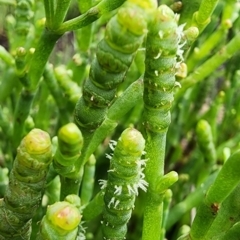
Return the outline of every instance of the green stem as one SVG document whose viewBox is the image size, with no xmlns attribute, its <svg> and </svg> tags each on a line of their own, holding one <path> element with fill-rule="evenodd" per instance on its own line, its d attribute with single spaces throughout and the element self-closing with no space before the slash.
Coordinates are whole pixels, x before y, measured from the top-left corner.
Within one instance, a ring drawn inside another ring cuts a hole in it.
<svg viewBox="0 0 240 240">
<path fill-rule="evenodd" d="M 96 149 L 103 140 L 115 129 L 117 125 L 119 120 L 133 107 L 135 102 L 139 101 L 142 97 L 143 91 L 143 84 L 142 80 L 138 80 L 129 86 L 122 95 L 121 94 L 118 98 L 109 109 L 106 118 L 101 125 L 91 136 L 88 135 L 87 142 L 83 132 L 84 140 L 84 145 L 83 149 L 82 154 L 77 162 L 76 168 L 79 169 L 84 166 L 84 165 L 88 160 L 91 155 Z"/>
<path fill-rule="evenodd" d="M 202 32 L 205 27 L 209 24 L 211 20 L 211 16 L 219 1 L 220 0 L 202 0 L 201 3 L 200 7 L 198 11 L 194 13 L 193 17 L 192 24 L 193 25 L 199 28 L 199 32 Z"/>
<path fill-rule="evenodd" d="M 60 196 L 60 200 L 63 200 L 67 195 L 74 194 L 79 195 L 79 190 L 81 183 L 81 176 L 84 174 L 80 172 L 78 176 L 75 174 L 74 178 L 71 178 L 62 176 L 60 177 L 61 183 L 61 189 Z"/>
<path fill-rule="evenodd" d="M 191 26 L 192 18 L 193 13 L 197 11 L 199 8 L 201 1 L 202 0 L 182 0 L 183 7 L 182 8 L 179 21 L 179 24 L 186 24 L 186 28 L 190 27 Z"/>
<path fill-rule="evenodd" d="M 181 96 L 186 90 L 186 89 L 203 80 L 208 76 L 223 63 L 235 54 L 236 52 L 240 50 L 240 34 L 238 33 L 227 45 L 223 47 L 214 55 L 209 59 L 206 61 L 191 74 L 186 78 L 181 81 L 182 88 L 177 92 L 177 97 Z"/>
<path fill-rule="evenodd" d="M 147 133 L 146 138 L 146 146 L 145 151 L 147 152 L 146 157 L 148 159 L 147 165 L 145 169 L 146 181 L 150 184 L 147 193 L 146 200 L 146 204 L 144 212 L 143 234 L 142 237 L 143 240 L 152 240 L 159 239 L 159 236 L 161 236 L 162 219 L 163 211 L 163 194 L 158 194 L 160 193 L 155 192 L 154 188 L 156 187 L 156 177 L 163 176 L 164 163 L 166 142 L 166 135 L 167 131 L 161 133 Z"/>
<path fill-rule="evenodd" d="M 93 199 L 92 201 L 87 204 L 87 205 L 83 210 L 83 216 L 84 220 L 88 221 L 95 218 L 96 217 L 101 214 L 104 206 L 104 197 L 105 191 L 101 190 Z"/>
<path fill-rule="evenodd" d="M 57 105 L 59 110 L 61 124 L 63 125 L 68 123 L 70 118 L 69 114 L 70 113 L 66 111 L 66 100 L 60 88 L 54 75 L 53 69 L 52 65 L 48 64 L 46 66 L 43 74 L 45 82 L 46 83 L 51 94 L 56 102 Z"/>
<path fill-rule="evenodd" d="M 0 83 L 0 102 L 6 101 L 6 99 L 10 96 L 13 91 L 14 88 L 19 87 L 20 84 L 17 78 L 16 73 L 13 68 L 8 68 L 4 73 L 2 77 L 2 79 Z"/>
<path fill-rule="evenodd" d="M 226 36 L 227 30 L 228 29 L 220 28 L 209 36 L 209 38 L 202 44 L 201 48 L 195 48 L 192 55 L 188 58 L 187 63 L 189 73 L 190 72 L 194 69 L 198 62 L 208 56 L 211 52 L 221 41 L 221 44 Z"/>
<path fill-rule="evenodd" d="M 34 92 L 36 89 L 38 85 L 40 79 L 44 71 L 45 66 L 50 55 L 54 47 L 56 42 L 61 36 L 61 35 L 53 33 L 53 32 L 47 29 L 45 29 L 42 34 L 32 58 L 31 63 L 29 67 L 29 70 L 28 75 L 30 84 L 29 86 L 29 90 Z"/>
<path fill-rule="evenodd" d="M 146 142 L 146 159 L 148 159 L 145 170 L 146 180 L 149 184 L 145 203 L 142 240 L 156 240 L 160 238 L 161 234 L 163 210 L 163 199 L 164 193 L 169 186 L 165 188 L 161 186 L 164 181 L 164 166 L 167 131 L 171 121 L 170 111 L 173 101 L 173 91 L 175 84 L 175 71 L 177 50 L 180 39 L 177 33 L 178 27 L 173 11 L 165 5 L 161 5 L 153 14 L 152 24 L 149 24 L 149 29 L 147 37 L 146 46 L 145 72 L 144 79 L 144 93 L 143 97 L 144 103 L 143 121 L 144 135 Z"/>
<path fill-rule="evenodd" d="M 226 3 L 223 10 L 222 16 L 221 23 L 217 30 L 212 33 L 209 38 L 208 38 L 204 41 L 199 49 L 197 48 L 196 47 L 190 57 L 187 61 L 188 71 L 191 72 L 199 61 L 200 60 L 202 60 L 210 54 L 213 49 L 214 49 L 226 40 L 227 35 L 228 31 L 232 26 L 232 24 L 236 19 L 236 14 L 239 10 L 239 8 L 236 4 L 236 1 L 232 0 L 227 3 Z"/>
<path fill-rule="evenodd" d="M 14 116 L 14 120 L 13 137 L 13 145 L 14 149 L 18 146 L 22 137 L 24 126 L 25 121 L 29 113 L 29 109 L 31 108 L 34 96 L 31 92 L 26 89 L 23 89 L 20 96 L 16 109 Z"/>
<path fill-rule="evenodd" d="M 57 4 L 55 13 L 52 24 L 51 29 L 57 29 L 63 22 L 64 21 L 68 10 L 71 2 L 71 0 L 57 0 Z"/>
<path fill-rule="evenodd" d="M 212 239 L 216 238 L 220 239 L 220 236 L 224 235 L 224 233 L 228 232 L 234 225 L 235 224 L 240 221 L 239 211 L 240 209 L 240 200 L 239 202 L 240 194 L 240 185 L 238 185 L 230 195 L 226 198 L 221 207 L 219 211 L 219 213 L 217 217 L 211 226 L 206 236 L 206 239 Z M 233 238 L 228 238 L 231 239 Z"/>
<path fill-rule="evenodd" d="M 78 128 L 74 123 L 68 123 L 61 128 L 58 132 L 58 146 L 56 152 L 54 156 L 53 166 L 60 176 L 61 183 L 61 187 L 60 200 L 64 199 L 68 194 L 74 194 L 78 195 L 80 185 L 81 181 L 82 172 L 76 171 L 74 164 L 77 160 L 79 158 L 83 143 L 83 139 L 82 134 Z"/>
<path fill-rule="evenodd" d="M 62 34 L 68 31 L 72 31 L 81 28 L 90 24 L 96 20 L 104 14 L 109 12 L 121 6 L 126 0 L 102 0 L 100 3 L 90 9 L 85 13 L 75 18 L 65 22 L 59 26 L 61 27 L 54 31 L 58 34 Z"/>
<path fill-rule="evenodd" d="M 96 159 L 94 155 L 91 155 L 91 156 L 87 162 L 84 167 L 84 173 L 81 188 L 81 195 L 80 193 L 82 205 L 84 205 L 88 203 L 91 199 L 93 194 L 94 184 L 94 180 L 96 164 Z"/>
<path fill-rule="evenodd" d="M 55 4 L 55 0 L 44 0 L 44 5 L 46 20 L 46 27 L 47 25 L 50 29 L 52 28 L 55 14 L 56 10 L 55 12 L 56 7 Z"/>
<path fill-rule="evenodd" d="M 219 240 L 238 240 L 240 231 L 240 222 L 237 223 L 228 231 L 223 235 L 225 236 L 220 237 Z"/>
<path fill-rule="evenodd" d="M 43 73 L 46 64 L 50 54 L 57 40 L 61 36 L 53 33 L 45 29 L 39 41 L 38 45 L 34 54 L 33 55 L 28 74 L 27 79 L 26 85 L 26 89 L 23 89 L 20 97 L 20 101 L 16 109 L 15 118 L 14 135 L 13 139 L 15 143 L 14 146 L 17 146 L 22 136 L 21 136 L 23 129 L 24 123 L 30 111 L 32 105 L 32 101 L 40 79 Z"/>
<path fill-rule="evenodd" d="M 235 152 L 226 162 L 223 166 L 217 177 L 215 181 L 209 189 L 202 204 L 198 207 L 197 214 L 194 220 L 191 228 L 190 235 L 192 240 L 205 239 L 205 236 L 210 227 L 217 216 L 219 208 L 221 204 L 229 195 L 235 188 L 239 183 L 240 179 L 239 178 L 240 155 L 240 151 Z"/>
<path fill-rule="evenodd" d="M 166 225 L 166 230 L 172 229 L 171 228 L 172 226 L 179 221 L 184 214 L 188 212 L 193 208 L 198 206 L 201 202 L 206 192 L 206 191 L 216 178 L 218 172 L 215 172 L 207 178 L 205 182 L 192 192 L 182 201 L 178 203 L 173 207 L 169 213 Z"/>
<path fill-rule="evenodd" d="M 9 66 L 13 66 L 15 61 L 14 60 L 14 59 L 10 53 L 2 46 L 0 46 L 0 59 L 4 61 L 2 62 L 4 62 Z"/>
<path fill-rule="evenodd" d="M 9 184 L 5 193 L 4 199 L 0 199 L 0 239 L 11 239 L 16 240 L 23 239 L 30 240 L 31 228 L 31 220 L 41 203 L 42 193 L 44 191 L 46 174 L 49 165 L 52 159 L 52 153 L 51 142 L 49 134 L 39 129 L 33 129 L 21 142 L 18 148 L 18 152 L 11 172 L 9 178 Z"/>
<path fill-rule="evenodd" d="M 170 206 L 172 199 L 172 192 L 169 188 L 165 193 L 164 195 L 163 202 L 163 219 L 162 223 L 161 238 L 159 239 L 163 240 L 165 239 L 166 229 L 166 223 L 168 218 Z"/>
</svg>

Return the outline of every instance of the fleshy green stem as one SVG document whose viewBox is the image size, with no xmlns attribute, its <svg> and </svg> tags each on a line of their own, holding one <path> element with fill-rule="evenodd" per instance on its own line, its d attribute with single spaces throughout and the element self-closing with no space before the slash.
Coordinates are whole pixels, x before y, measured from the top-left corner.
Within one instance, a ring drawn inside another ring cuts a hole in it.
<svg viewBox="0 0 240 240">
<path fill-rule="evenodd" d="M 83 205 L 87 204 L 91 199 L 93 194 L 94 184 L 94 180 L 96 164 L 96 159 L 94 155 L 91 155 L 91 156 L 87 162 L 84 167 L 84 172 L 81 189 L 81 195 L 80 193 L 82 204 Z"/>
<path fill-rule="evenodd" d="M 54 31 L 58 34 L 62 34 L 68 31 L 73 31 L 88 25 L 96 20 L 104 14 L 109 12 L 121 6 L 126 0 L 102 0 L 100 3 L 95 6 L 91 8 L 85 13 L 75 18 L 65 22 L 59 26 L 61 27 Z"/>
<path fill-rule="evenodd" d="M 193 17 L 192 24 L 193 25 L 197 27 L 201 33 L 203 29 L 209 24 L 211 20 L 211 16 L 213 12 L 219 1 L 220 0 L 202 0 L 201 3 L 200 7 L 198 11 L 194 13 Z"/>
<path fill-rule="evenodd" d="M 46 27 L 47 25 L 50 29 L 53 24 L 55 13 L 56 6 L 55 5 L 55 1 L 51 0 L 44 0 L 44 5 L 46 20 Z"/>
<path fill-rule="evenodd" d="M 149 184 L 148 191 L 146 197 L 144 213 L 143 231 L 142 240 L 156 240 L 160 238 L 161 234 L 163 210 L 163 199 L 164 193 L 170 185 L 166 183 L 174 182 L 175 176 L 169 182 L 164 175 L 164 166 L 167 131 L 171 121 L 170 110 L 172 106 L 173 98 L 173 91 L 175 84 L 175 75 L 178 45 L 181 39 L 180 38 L 178 26 L 172 10 L 165 5 L 161 5 L 153 14 L 153 22 L 149 24 L 149 29 L 146 44 L 146 55 L 145 64 L 146 68 L 144 78 L 144 93 L 143 97 L 144 101 L 143 124 L 146 143 L 146 159 L 148 159 L 145 171 L 146 179 Z"/>
<path fill-rule="evenodd" d="M 34 95 L 29 91 L 25 89 L 23 89 L 20 96 L 18 103 L 14 116 L 14 120 L 13 137 L 13 147 L 16 148 L 19 144 L 22 137 L 24 126 L 25 120 L 27 119 L 29 112 L 29 110 L 31 107 Z"/>
<path fill-rule="evenodd" d="M 215 181 L 209 189 L 202 204 L 198 208 L 196 217 L 195 217 L 191 228 L 190 235 L 191 239 L 194 240 L 201 239 L 205 239 L 206 234 L 217 215 L 222 202 L 224 201 L 239 183 L 240 179 L 239 180 L 240 162 L 240 151 L 235 152 L 226 162 L 223 166 L 217 177 Z"/>
<path fill-rule="evenodd" d="M 119 119 L 120 119 L 133 107 L 135 102 L 139 101 L 142 97 L 143 91 L 143 84 L 142 80 L 138 80 L 130 85 L 125 91 L 122 95 L 121 94 L 118 98 L 109 109 L 106 118 L 99 128 L 92 135 L 88 140 L 84 139 L 84 145 L 83 149 L 82 154 L 77 162 L 77 166 L 76 166 L 78 169 L 84 166 L 84 165 L 88 160 L 91 155 L 96 149 L 103 140 L 114 130 L 118 123 Z"/>
<path fill-rule="evenodd" d="M 55 13 L 52 24 L 51 29 L 57 29 L 64 21 L 69 7 L 71 2 L 71 0 L 57 0 L 56 10 Z"/>
<path fill-rule="evenodd" d="M 34 215 L 41 202 L 42 193 L 44 189 L 46 173 L 49 165 L 52 159 L 52 153 L 51 142 L 49 134 L 39 129 L 33 129 L 21 142 L 20 146 L 18 147 L 18 151 L 9 179 L 9 185 L 5 193 L 4 199 L 0 199 L 0 239 L 11 239 L 16 240 L 23 239 L 30 240 L 31 226 L 31 219 Z"/>
<path fill-rule="evenodd" d="M 69 114 L 66 110 L 66 100 L 64 96 L 63 97 L 63 93 L 60 88 L 54 75 L 53 66 L 49 64 L 47 64 L 43 73 L 44 79 L 49 90 L 54 99 L 55 100 L 59 110 L 61 124 L 63 125 L 68 123 L 70 118 Z"/>
<path fill-rule="evenodd" d="M 44 71 L 45 66 L 50 55 L 54 47 L 56 42 L 61 36 L 60 34 L 56 34 L 51 31 L 47 29 L 45 29 L 42 34 L 35 51 L 31 60 L 31 63 L 29 67 L 28 77 L 29 79 L 29 90 L 31 91 L 35 91 L 39 82 L 40 79 Z"/>
<path fill-rule="evenodd" d="M 230 42 L 209 59 L 206 61 L 191 74 L 186 78 L 181 81 L 182 88 L 177 92 L 177 97 L 181 96 L 186 90 L 188 88 L 203 80 L 208 76 L 223 63 L 231 57 L 237 52 L 240 50 L 240 35 L 238 32 Z"/>
<path fill-rule="evenodd" d="M 192 192 L 182 201 L 176 204 L 171 210 L 168 216 L 167 222 L 166 225 L 166 230 L 169 230 L 175 223 L 179 221 L 179 220 L 184 214 L 188 212 L 193 208 L 198 206 L 201 202 L 206 192 L 206 191 L 216 178 L 218 172 L 216 172 L 214 173 L 208 177 L 204 183 Z"/>
<path fill-rule="evenodd" d="M 75 168 L 75 163 L 79 157 L 81 149 L 82 149 L 83 141 L 82 135 L 80 131 L 74 123 L 70 123 L 65 125 L 59 130 L 58 135 L 58 146 L 54 158 L 53 165 L 56 171 L 59 173 L 61 181 L 61 192 L 60 199 L 63 200 L 66 196 L 70 194 L 74 194 L 78 195 L 80 185 L 81 181 L 80 177 L 81 175 Z"/>
</svg>

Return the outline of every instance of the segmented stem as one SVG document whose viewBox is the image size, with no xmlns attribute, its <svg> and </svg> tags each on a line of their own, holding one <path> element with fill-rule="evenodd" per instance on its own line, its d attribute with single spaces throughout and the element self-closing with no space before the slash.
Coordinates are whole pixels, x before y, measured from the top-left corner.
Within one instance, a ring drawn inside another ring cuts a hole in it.
<svg viewBox="0 0 240 240">
<path fill-rule="evenodd" d="M 31 229 L 31 219 L 34 215 L 41 202 L 42 193 L 44 188 L 46 173 L 52 158 L 51 143 L 49 135 L 45 132 L 39 129 L 33 129 L 21 142 L 17 154 L 9 179 L 9 185 L 7 188 L 4 199 L 1 199 L 0 208 L 0 239 L 30 239 Z"/>
<path fill-rule="evenodd" d="M 182 55 L 183 53 L 181 41 L 183 26 L 178 27 L 177 20 L 175 15 L 172 10 L 165 5 L 161 5 L 154 13 L 152 22 L 149 26 L 149 31 L 147 36 L 146 47 L 145 73 L 144 78 L 144 101 L 143 124 L 146 142 L 146 158 L 149 159 L 145 171 L 146 179 L 149 183 L 149 190 L 146 199 L 144 215 L 143 236 L 143 240 L 152 240 L 159 239 L 161 232 L 163 209 L 163 194 L 166 189 L 159 190 L 158 185 L 164 173 L 164 164 L 166 137 L 167 131 L 171 121 L 170 110 L 173 103 L 173 91 L 176 85 L 175 78 L 176 71 L 180 63 L 183 59 Z"/>
<path fill-rule="evenodd" d="M 57 202 L 52 205 L 48 206 L 47 212 L 41 221 L 40 230 L 37 237 L 37 240 L 43 240 L 47 239 L 56 240 L 73 240 L 77 239 L 78 231 L 78 227 L 80 223 L 82 217 L 79 210 L 80 204 L 80 198 L 76 195 L 69 195 L 61 202 Z"/>
<path fill-rule="evenodd" d="M 124 239 L 127 231 L 127 223 L 130 219 L 136 196 L 138 195 L 138 187 L 146 191 L 147 183 L 144 179 L 144 175 L 142 171 L 145 165 L 145 161 L 140 159 L 145 146 L 145 141 L 140 132 L 135 129 L 128 128 L 124 131 L 116 144 L 114 151 L 113 156 L 107 155 L 110 160 L 110 169 L 108 172 L 108 179 L 106 182 L 101 180 L 102 187 L 105 191 L 104 201 L 105 205 L 103 212 L 102 230 L 104 239 L 114 240 L 115 239 Z M 113 148 L 116 143 L 112 143 Z"/>
<path fill-rule="evenodd" d="M 80 129 L 92 132 L 103 122 L 108 108 L 115 97 L 116 89 L 123 80 L 137 50 L 142 43 L 146 30 L 146 14 L 140 3 L 133 3 L 129 0 L 108 23 L 106 27 L 105 37 L 99 42 L 95 58 L 91 66 L 89 78 L 85 83 L 83 87 L 83 95 L 78 102 L 75 109 L 75 120 Z"/>
</svg>

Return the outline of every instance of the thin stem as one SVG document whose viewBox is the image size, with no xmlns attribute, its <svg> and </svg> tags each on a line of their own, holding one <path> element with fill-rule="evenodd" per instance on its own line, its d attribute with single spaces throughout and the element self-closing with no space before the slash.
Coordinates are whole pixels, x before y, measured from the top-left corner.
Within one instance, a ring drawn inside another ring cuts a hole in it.
<svg viewBox="0 0 240 240">
<path fill-rule="evenodd" d="M 201 1 L 202 0 L 183 0 L 181 1 L 183 6 L 181 12 L 179 22 L 179 24 L 186 24 L 186 29 L 190 27 L 192 23 L 192 17 L 194 12 L 196 12 L 199 8 Z"/>
<path fill-rule="evenodd" d="M 206 191 L 211 185 L 215 179 L 218 173 L 218 171 L 216 171 L 216 172 L 212 174 L 207 178 L 203 184 L 202 184 L 196 189 L 192 192 L 182 201 L 176 204 L 171 210 L 168 216 L 166 227 L 166 230 L 172 229 L 170 228 L 181 219 L 182 216 L 188 212 L 193 208 L 198 206 L 201 202 L 206 192 Z"/>
<path fill-rule="evenodd" d="M 156 193 L 154 189 L 156 182 L 157 177 L 163 176 L 163 172 L 164 166 L 166 135 L 167 131 L 161 133 L 153 133 L 149 134 L 147 132 L 146 147 L 145 149 L 147 153 L 145 157 L 149 160 L 145 169 L 146 180 L 149 184 L 149 186 L 146 198 L 146 204 L 144 212 L 143 234 L 142 237 L 143 240 L 159 239 L 161 233 L 163 210 L 163 194 Z"/>
<path fill-rule="evenodd" d="M 61 124 L 63 125 L 68 123 L 70 118 L 69 114 L 66 110 L 66 100 L 60 88 L 54 75 L 53 68 L 53 66 L 49 64 L 48 64 L 45 69 L 43 74 L 44 78 L 45 81 L 51 94 L 55 100 L 59 110 Z"/>
<path fill-rule="evenodd" d="M 13 56 L 2 46 L 0 46 L 0 59 L 6 63 L 7 65 L 12 66 L 13 66 L 15 61 L 14 60 Z"/>
<path fill-rule="evenodd" d="M 143 97 L 144 103 L 144 108 L 142 120 L 144 129 L 144 136 L 146 141 L 146 145 L 145 149 L 147 162 L 145 170 L 146 181 L 147 181 L 149 185 L 146 197 L 144 213 L 143 230 L 142 240 L 156 240 L 160 239 L 161 233 L 163 213 L 163 196 L 169 185 L 163 185 L 167 188 L 160 188 L 163 186 L 158 182 L 164 179 L 164 166 L 167 131 L 171 121 L 170 111 L 173 101 L 173 90 L 175 83 L 175 71 L 173 70 L 176 63 L 177 46 L 179 41 L 177 37 L 177 23 L 172 10 L 165 5 L 162 5 L 154 12 L 153 17 L 152 24 L 149 24 L 149 29 L 146 42 L 146 53 L 144 83 L 144 93 Z M 165 47 L 166 42 L 170 43 Z M 167 28 L 170 24 L 171 28 Z M 160 32 L 162 36 L 159 35 Z"/>
<path fill-rule="evenodd" d="M 217 217 L 220 205 L 226 199 L 239 183 L 240 179 L 239 180 L 239 175 L 240 151 L 235 152 L 226 162 L 221 169 L 214 183 L 212 184 L 207 193 L 204 200 L 198 209 L 191 228 L 190 235 L 192 240 L 205 239 L 205 236 L 216 217 Z"/>
<path fill-rule="evenodd" d="M 186 78 L 181 81 L 182 88 L 178 91 L 176 97 L 178 97 L 182 95 L 186 90 L 186 89 L 203 80 L 207 77 L 216 69 L 223 63 L 231 57 L 238 51 L 240 50 L 240 34 L 238 33 L 227 45 L 223 47 L 214 55 L 209 59 L 206 61 L 191 74 Z"/>
<path fill-rule="evenodd" d="M 29 113 L 29 109 L 31 108 L 32 102 L 34 95 L 32 93 L 25 89 L 23 89 L 21 93 L 15 113 L 14 118 L 13 140 L 13 145 L 14 149 L 16 149 L 20 142 L 23 136 L 22 135 L 25 121 Z"/>
<path fill-rule="evenodd" d="M 112 1 L 108 0 L 102 0 L 99 4 L 91 8 L 85 13 L 80 16 L 77 17 L 68 21 L 67 21 L 60 25 L 60 27 L 56 30 L 54 31 L 58 34 L 62 34 L 68 31 L 72 31 L 81 28 L 90 24 L 96 20 L 104 14 L 109 12 L 121 6 L 126 0 L 116 0 Z"/>
<path fill-rule="evenodd" d="M 205 0 L 201 1 L 201 4 L 196 17 L 197 22 L 201 24 L 205 22 L 210 17 L 211 17 L 212 14 L 219 1 L 220 0 Z"/>
<path fill-rule="evenodd" d="M 91 155 L 96 149 L 103 140 L 114 130 L 118 123 L 119 119 L 120 119 L 134 106 L 135 102 L 139 101 L 142 97 L 143 91 L 143 84 L 142 80 L 138 80 L 129 86 L 126 90 L 113 104 L 109 109 L 106 118 L 99 128 L 89 137 L 89 141 L 86 142 L 86 138 L 84 136 L 84 146 L 80 158 L 77 162 L 78 165 L 76 167 L 79 169 L 84 166 L 84 165 L 88 160 Z"/>
<path fill-rule="evenodd" d="M 54 19 L 56 6 L 55 5 L 55 0 L 44 0 L 45 15 L 46 17 L 46 26 L 50 28 L 52 27 Z"/>
<path fill-rule="evenodd" d="M 39 82 L 40 79 L 44 71 L 45 66 L 50 55 L 54 47 L 56 42 L 61 36 L 52 32 L 47 29 L 45 29 L 39 41 L 35 51 L 32 58 L 31 63 L 29 67 L 29 71 L 28 75 L 30 83 L 29 90 L 31 91 L 35 91 Z"/>
<path fill-rule="evenodd" d="M 54 29 L 58 28 L 63 22 L 64 21 L 68 10 L 71 2 L 71 0 L 57 0 L 57 4 L 54 18 L 53 19 L 53 20 L 51 28 Z"/>
</svg>

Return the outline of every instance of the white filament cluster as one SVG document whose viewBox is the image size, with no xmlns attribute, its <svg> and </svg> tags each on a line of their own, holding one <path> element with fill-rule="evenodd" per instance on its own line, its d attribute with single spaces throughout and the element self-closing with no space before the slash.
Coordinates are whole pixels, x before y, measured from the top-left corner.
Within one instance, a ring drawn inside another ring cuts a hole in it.
<svg viewBox="0 0 240 240">
<path fill-rule="evenodd" d="M 141 170 L 137 173 L 140 175 L 135 177 L 138 179 L 138 182 L 132 183 L 127 183 L 123 180 L 122 184 L 114 185 L 114 196 L 113 196 L 108 204 L 109 209 L 112 205 L 114 209 L 115 207 L 116 209 L 120 202 L 121 201 L 117 198 L 123 194 L 123 189 L 126 188 L 129 195 L 135 194 L 133 195 L 137 196 L 138 194 L 138 190 L 139 188 L 146 192 L 147 190 L 148 184 L 146 180 L 144 179 L 145 177 L 145 173 L 144 175 L 143 171 L 146 165 L 147 160 L 145 159 L 137 159 L 136 162 L 136 167 L 140 169 Z M 102 190 L 107 188 L 108 184 L 108 182 L 109 181 L 100 179 L 99 182 L 100 187 Z M 115 148 L 118 142 L 111 140 L 109 144 L 110 148 L 114 151 Z M 113 153 L 109 153 L 111 154 L 106 154 L 106 158 L 107 158 L 113 161 L 112 156 L 113 158 Z M 109 169 L 108 172 L 116 172 L 116 169 Z M 147 154 L 145 153 L 147 152 L 143 151 L 142 155 Z"/>
</svg>

